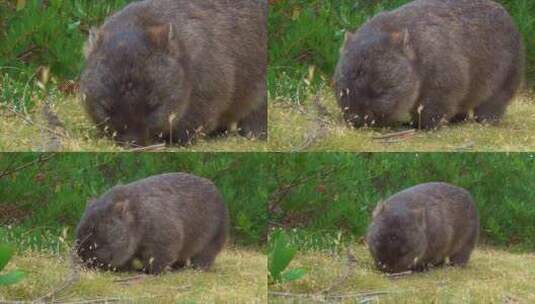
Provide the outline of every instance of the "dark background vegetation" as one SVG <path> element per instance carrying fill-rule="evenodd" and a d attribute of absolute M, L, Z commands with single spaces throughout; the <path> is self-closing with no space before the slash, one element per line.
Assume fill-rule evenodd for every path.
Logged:
<path fill-rule="evenodd" d="M 48 250 L 56 251 L 65 244 L 70 245 L 74 237 L 74 230 L 84 210 L 88 199 L 99 196 L 117 183 L 126 183 L 153 175 L 168 172 L 188 172 L 211 179 L 219 188 L 230 211 L 232 224 L 231 239 L 237 245 L 254 246 L 263 245 L 267 231 L 267 218 L 266 205 L 268 194 L 266 181 L 269 181 L 269 154 L 191 154 L 187 153 L 157 154 L 112 154 L 102 153 L 80 154 L 39 154 L 27 153 L 7 154 L 0 154 L 0 243 L 10 243 L 21 249 Z"/>
<path fill-rule="evenodd" d="M 269 88 L 272 98 L 285 97 L 295 101 L 303 98 L 308 93 L 309 84 L 304 84 L 303 79 L 307 79 L 313 89 L 330 84 L 330 80 L 335 68 L 345 31 L 354 31 L 367 20 L 381 11 L 395 9 L 411 0 L 283 0 L 275 2 L 271 7 L 269 21 L 269 39 L 270 62 L 268 78 L 269 82 Z M 498 0 L 510 12 L 524 36 L 527 50 L 527 80 L 530 87 L 535 86 L 535 1 L 529 0 Z M 316 67 L 314 73 L 310 73 L 310 66 Z"/>
<path fill-rule="evenodd" d="M 226 154 L 200 154 L 190 153 L 176 154 L 22 154 L 0 154 L 0 243 L 15 243 L 19 248 L 56 249 L 63 240 L 72 241 L 74 229 L 84 209 L 87 200 L 97 196 L 118 183 L 125 183 L 163 172 L 184 171 L 212 179 L 222 192 L 231 212 L 233 242 L 237 244 L 257 246 L 265 243 L 267 224 L 290 231 L 294 241 L 304 249 L 327 249 L 346 241 L 357 240 L 365 234 L 371 213 L 377 202 L 401 190 L 420 183 L 435 181 L 445 181 L 468 189 L 476 201 L 481 219 L 482 242 L 517 249 L 535 250 L 535 154 L 452 153 L 397 154 L 370 153 L 362 154 L 328 153 L 280 154 L 272 153 Z"/>
<path fill-rule="evenodd" d="M 488 244 L 507 247 L 517 250 L 535 250 L 535 154 L 485 154 L 453 153 L 435 154 L 431 153 L 419 154 L 404 153 L 396 154 L 381 153 L 353 154 L 327 153 L 308 154 L 288 154 L 274 160 L 274 176 L 278 190 L 270 193 L 270 227 L 284 229 L 291 232 L 294 240 L 303 249 L 328 249 L 336 247 L 341 242 L 360 239 L 366 232 L 372 212 L 377 202 L 404 189 L 424 182 L 439 181 L 448 182 L 465 188 L 471 192 L 477 205 L 481 220 L 481 241 Z"/>
<path fill-rule="evenodd" d="M 28 110 L 35 104 L 33 96 L 40 93 L 35 84 L 36 71 L 39 66 L 50 67 L 55 84 L 60 85 L 67 80 L 75 80 L 83 67 L 83 57 L 82 52 L 84 43 L 91 27 L 100 25 L 106 17 L 133 0 L 108 0 L 104 1 L 86 0 L 27 0 L 24 7 L 17 7 L 17 3 L 25 1 L 7 0 L 0 0 L 0 84 L 2 88 L 0 92 L 0 103 L 9 103 L 14 105 L 17 109 Z"/>

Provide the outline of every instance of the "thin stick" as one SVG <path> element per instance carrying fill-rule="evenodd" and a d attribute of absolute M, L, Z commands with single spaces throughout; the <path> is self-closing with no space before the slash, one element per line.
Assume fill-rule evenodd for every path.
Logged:
<path fill-rule="evenodd" d="M 347 249 L 345 271 L 328 287 L 318 293 L 325 294 L 327 294 L 331 292 L 334 288 L 342 284 L 353 274 L 355 269 L 357 266 L 357 261 L 355 257 L 351 251 L 351 247 Z"/>
<path fill-rule="evenodd" d="M 374 136 L 373 139 L 376 140 L 385 140 L 395 138 L 405 137 L 409 137 L 414 135 L 416 134 L 416 130 L 415 129 L 411 129 L 411 130 L 402 131 L 400 132 L 396 132 L 378 136 Z"/>
<path fill-rule="evenodd" d="M 414 272 L 410 271 L 404 271 L 406 272 L 401 272 L 397 273 L 387 274 L 386 276 L 390 278 L 397 278 L 407 276 L 412 274 Z"/>
<path fill-rule="evenodd" d="M 39 128 L 55 135 L 62 138 L 69 138 L 69 136 L 67 135 L 52 129 L 47 126 L 45 126 L 38 124 L 21 114 L 17 111 L 8 106 L 4 105 L 0 105 L 0 107 L 4 107 L 5 108 L 19 118 L 29 125 Z"/>
<path fill-rule="evenodd" d="M 57 155 L 55 154 L 40 154 L 36 159 L 30 162 L 20 166 L 13 169 L 8 169 L 0 173 L 0 179 L 1 179 L 14 173 L 22 170 L 39 163 L 43 163 L 48 161 Z"/>
<path fill-rule="evenodd" d="M 75 265 L 73 258 L 76 254 L 73 249 L 71 252 L 70 267 L 70 272 L 67 277 L 63 282 L 63 283 L 45 295 L 32 302 L 33 303 L 47 303 L 53 301 L 59 293 L 63 292 L 66 289 L 72 286 L 75 282 L 79 280 L 80 276 L 79 275 L 79 269 L 77 265 Z"/>
<path fill-rule="evenodd" d="M 144 152 L 157 151 L 161 151 L 165 149 L 167 144 L 163 143 L 162 144 L 158 144 L 150 146 L 135 148 L 128 151 L 133 152 Z"/>
<path fill-rule="evenodd" d="M 146 278 L 146 275 L 140 274 L 142 275 L 130 276 L 132 277 L 118 278 L 113 280 L 113 282 L 123 283 L 140 280 Z"/>

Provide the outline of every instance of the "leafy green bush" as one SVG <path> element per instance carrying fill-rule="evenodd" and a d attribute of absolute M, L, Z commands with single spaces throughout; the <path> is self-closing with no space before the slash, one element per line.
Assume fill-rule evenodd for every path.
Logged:
<path fill-rule="evenodd" d="M 270 284 L 279 283 L 285 283 L 301 279 L 305 273 L 302 268 L 287 269 L 297 252 L 297 248 L 289 243 L 286 233 L 282 230 L 277 230 L 270 234 L 270 240 L 268 258 L 269 282 Z"/>
<path fill-rule="evenodd" d="M 291 231 L 292 240 L 302 248 L 312 249 L 331 248 L 342 242 L 358 239 L 364 235 L 367 229 L 371 214 L 377 202 L 393 194 L 416 184 L 433 181 L 445 181 L 468 189 L 474 197 L 480 214 L 482 241 L 499 246 L 507 246 L 531 250 L 535 249 L 535 200 L 535 154 L 467 153 L 426 153 L 422 154 L 402 153 L 375 153 L 355 154 L 333 153 L 288 154 L 276 160 L 275 174 L 279 189 L 289 189 L 281 199 L 271 199 L 269 209 L 274 211 L 270 214 L 270 222 Z M 342 238 L 338 237 L 338 232 L 342 232 Z M 328 240 L 320 236 L 330 236 Z"/>
<path fill-rule="evenodd" d="M 29 99 L 36 90 L 34 81 L 36 69 L 40 66 L 47 66 L 51 68 L 52 75 L 59 79 L 76 79 L 82 68 L 83 63 L 82 48 L 87 35 L 90 28 L 101 23 L 105 17 L 133 0 L 120 0 L 104 1 L 82 0 L 69 1 L 57 0 L 46 1 L 38 0 L 29 0 L 19 10 L 13 2 L 5 1 L 0 2 L 0 84 L 4 91 L 0 96 L 0 103 L 7 103 L 12 104 L 18 109 L 29 109 L 35 104 Z"/>
<path fill-rule="evenodd" d="M 21 271 L 16 270 L 10 272 L 6 274 L 0 274 L 0 287 L 15 284 L 22 280 L 25 274 Z M 11 259 L 13 255 L 13 249 L 10 247 L 4 245 L 0 245 L 0 271 L 2 271 L 7 265 Z"/>

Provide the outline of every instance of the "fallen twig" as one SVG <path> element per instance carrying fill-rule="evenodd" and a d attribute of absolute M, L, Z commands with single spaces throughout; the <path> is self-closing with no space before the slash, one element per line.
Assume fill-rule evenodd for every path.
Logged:
<path fill-rule="evenodd" d="M 73 285 L 75 282 L 79 280 L 79 266 L 75 264 L 73 258 L 77 253 L 71 252 L 70 266 L 70 270 L 71 270 L 69 274 L 62 284 L 45 295 L 32 302 L 33 303 L 48 303 L 54 301 L 58 294 L 62 292 L 66 289 Z"/>
<path fill-rule="evenodd" d="M 355 269 L 357 266 L 357 261 L 355 257 L 351 251 L 351 248 L 348 248 L 346 258 L 347 256 L 346 263 L 344 270 L 345 270 L 344 273 L 335 280 L 334 281 L 330 286 L 319 292 L 322 294 L 327 294 L 331 292 L 334 288 L 342 284 L 353 274 Z"/>
<path fill-rule="evenodd" d="M 62 138 L 69 138 L 68 134 L 64 134 L 61 132 L 59 132 L 48 127 L 37 123 L 33 121 L 24 115 L 20 113 L 11 107 L 6 105 L 0 105 L 0 107 L 6 108 L 7 110 L 23 121 L 27 124 L 36 127 L 40 129 L 45 130 L 50 133 Z"/>
<path fill-rule="evenodd" d="M 113 282 L 121 283 L 125 283 L 134 281 L 138 281 L 142 280 L 146 278 L 146 275 L 142 274 L 140 275 L 139 275 L 123 278 L 118 278 L 113 280 Z"/>
<path fill-rule="evenodd" d="M 392 278 L 398 278 L 410 275 L 414 272 L 411 271 L 404 271 L 406 272 L 402 272 L 396 273 L 386 274 L 387 277 Z"/>
<path fill-rule="evenodd" d="M 294 152 L 299 152 L 307 149 L 311 147 L 315 143 L 323 138 L 328 135 L 328 128 L 327 126 L 329 121 L 328 119 L 331 115 L 325 106 L 324 107 L 321 103 L 319 94 L 316 94 L 313 104 L 316 110 L 317 114 L 314 118 L 314 126 L 310 133 L 306 134 L 304 141 L 300 146 L 294 149 Z"/>
<path fill-rule="evenodd" d="M 57 155 L 55 154 L 40 154 L 36 159 L 28 163 L 22 165 L 13 169 L 9 168 L 0 173 L 0 179 L 22 170 L 26 168 L 39 163 L 43 163 L 48 161 Z"/>
<path fill-rule="evenodd" d="M 165 150 L 166 146 L 165 142 L 160 144 L 152 145 L 153 146 L 140 147 L 129 150 L 131 152 L 152 152 L 161 151 Z"/>
<path fill-rule="evenodd" d="M 411 130 L 402 131 L 398 132 L 390 133 L 373 137 L 374 140 L 381 140 L 400 139 L 407 139 L 415 135 L 416 134 L 416 130 L 415 129 L 411 129 Z"/>

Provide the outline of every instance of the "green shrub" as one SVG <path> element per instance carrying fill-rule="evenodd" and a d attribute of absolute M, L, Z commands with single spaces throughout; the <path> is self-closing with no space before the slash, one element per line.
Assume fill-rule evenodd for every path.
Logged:
<path fill-rule="evenodd" d="M 69 1 L 57 0 L 46 1 L 38 0 L 28 0 L 25 6 L 18 10 L 13 3 L 4 1 L 0 3 L 0 85 L 3 89 L 0 95 L 0 103 L 7 103 L 12 104 L 18 109 L 28 110 L 35 104 L 29 98 L 35 90 L 35 72 L 39 66 L 47 66 L 51 68 L 52 75 L 60 81 L 67 79 L 76 79 L 82 68 L 83 63 L 82 54 L 83 45 L 90 28 L 101 23 L 112 12 L 130 2 L 132 0 L 120 0 L 104 1 L 82 0 Z"/>
<path fill-rule="evenodd" d="M 285 283 L 301 279 L 305 274 L 302 268 L 287 269 L 297 252 L 297 248 L 289 243 L 286 233 L 282 230 L 276 230 L 270 234 L 270 240 L 268 258 L 269 284 L 280 283 Z"/>
<path fill-rule="evenodd" d="M 0 287 L 15 284 L 22 280 L 24 277 L 24 272 L 16 270 L 10 272 L 6 274 L 0 274 Z M 2 271 L 7 265 L 11 259 L 13 255 L 13 249 L 10 247 L 4 245 L 0 245 L 0 271 Z"/>

